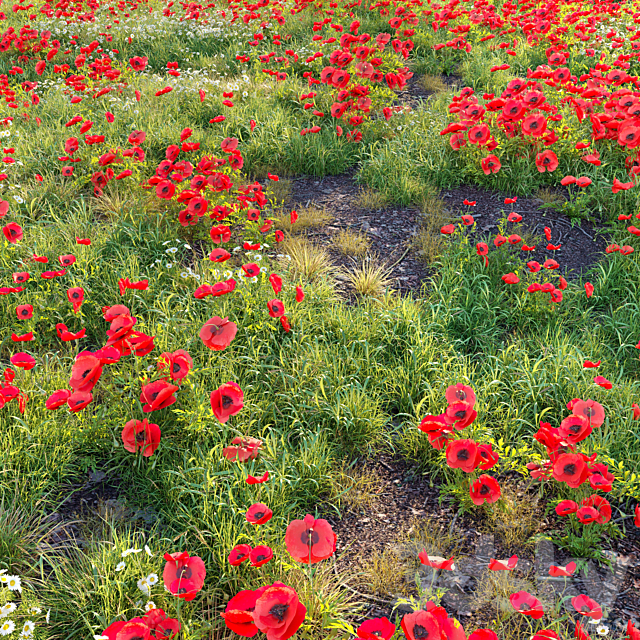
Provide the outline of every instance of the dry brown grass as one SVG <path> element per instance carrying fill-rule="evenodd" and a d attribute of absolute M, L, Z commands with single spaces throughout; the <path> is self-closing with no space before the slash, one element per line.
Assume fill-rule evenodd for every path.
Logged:
<path fill-rule="evenodd" d="M 382 297 L 389 288 L 393 282 L 391 273 L 385 264 L 378 263 L 375 257 L 371 257 L 364 259 L 352 270 L 346 270 L 344 273 L 346 280 L 360 296 L 367 297 L 378 298 Z"/>
<path fill-rule="evenodd" d="M 294 278 L 301 277 L 308 281 L 315 281 L 323 277 L 331 277 L 335 272 L 335 268 L 328 253 L 305 238 L 301 237 L 287 236 L 284 241 L 280 246 L 282 253 L 289 256 L 290 260 L 286 258 L 282 259 L 282 263 L 290 272 Z"/>
<path fill-rule="evenodd" d="M 566 200 L 563 194 L 549 187 L 545 187 L 540 189 L 536 192 L 535 196 L 539 199 L 545 204 L 560 204 Z"/>
<path fill-rule="evenodd" d="M 348 256 L 361 257 L 365 255 L 371 244 L 369 239 L 366 234 L 347 229 L 339 231 L 334 237 L 333 242 L 334 246 L 342 253 Z"/>
<path fill-rule="evenodd" d="M 333 219 L 331 215 L 326 209 L 312 205 L 297 210 L 298 218 L 294 224 L 290 224 L 290 212 L 283 212 L 283 214 L 276 222 L 277 228 L 292 234 L 296 234 L 306 230 L 323 226 Z"/>
<path fill-rule="evenodd" d="M 421 226 L 413 240 L 412 244 L 414 249 L 428 265 L 432 263 L 439 257 L 443 244 L 442 236 L 440 231 L 441 227 L 452 221 L 452 216 L 446 208 L 445 203 L 439 196 L 437 191 L 429 188 L 425 193 L 419 205 L 422 213 Z"/>
<path fill-rule="evenodd" d="M 392 539 L 388 548 L 383 551 L 375 551 L 363 559 L 363 581 L 374 593 L 390 596 L 409 596 L 416 591 L 416 574 L 422 566 L 417 555 L 424 550 L 428 555 L 445 557 L 460 556 L 463 540 L 461 535 L 456 531 L 450 531 L 447 525 L 428 518 L 415 518 L 408 530 L 399 532 Z"/>
<path fill-rule="evenodd" d="M 381 488 L 377 474 L 371 470 L 348 466 L 344 462 L 335 469 L 329 501 L 333 504 L 342 505 L 353 511 L 360 511 L 373 505 L 378 498 Z"/>
<path fill-rule="evenodd" d="M 370 188 L 365 188 L 358 193 L 354 201 L 355 207 L 365 210 L 380 210 L 389 204 L 389 197 L 385 194 L 379 191 L 374 190 Z"/>
<path fill-rule="evenodd" d="M 538 531 L 543 515 L 539 495 L 530 493 L 525 485 L 512 482 L 504 482 L 502 486 L 502 497 L 499 508 L 487 510 L 487 523 L 491 532 L 497 535 L 508 549 L 525 545 L 531 546 L 535 543 L 530 538 Z"/>
<path fill-rule="evenodd" d="M 271 201 L 275 202 L 279 206 L 285 206 L 290 200 L 292 189 L 292 181 L 289 179 L 280 177 L 278 181 L 269 181 L 266 191 L 267 198 Z"/>
<path fill-rule="evenodd" d="M 425 74 L 420 78 L 419 83 L 420 85 L 425 91 L 433 93 L 440 93 L 446 91 L 448 88 L 442 77 L 435 75 Z"/>

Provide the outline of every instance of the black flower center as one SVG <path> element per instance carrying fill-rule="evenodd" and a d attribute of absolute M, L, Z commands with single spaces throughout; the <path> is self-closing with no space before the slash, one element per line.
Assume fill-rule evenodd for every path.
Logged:
<path fill-rule="evenodd" d="M 284 617 L 290 606 L 286 604 L 279 604 L 274 606 L 270 609 L 269 614 L 277 618 L 278 622 L 282 623 L 284 621 Z"/>
<path fill-rule="evenodd" d="M 569 464 L 564 466 L 563 470 L 564 474 L 569 475 L 575 475 L 576 471 L 576 465 L 574 464 Z"/>
<path fill-rule="evenodd" d="M 420 625 L 415 625 L 413 630 L 413 634 L 416 640 L 422 640 L 428 638 L 430 634 L 428 630 L 424 626 Z"/>

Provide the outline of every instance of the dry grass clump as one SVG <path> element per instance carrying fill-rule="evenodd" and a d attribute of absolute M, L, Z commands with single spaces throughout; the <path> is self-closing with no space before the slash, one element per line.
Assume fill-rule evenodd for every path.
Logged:
<path fill-rule="evenodd" d="M 323 277 L 327 277 L 334 274 L 335 268 L 328 253 L 305 238 L 299 237 L 288 236 L 281 245 L 281 250 L 283 254 L 289 256 L 289 259 L 285 258 L 282 259 L 284 264 L 289 270 L 294 277 L 301 277 L 308 281 L 315 281 Z"/>
<path fill-rule="evenodd" d="M 342 505 L 353 511 L 360 511 L 366 508 L 370 508 L 375 502 L 381 490 L 377 474 L 370 470 L 357 467 L 350 467 L 343 463 L 336 468 L 332 483 L 331 495 L 328 500 L 333 504 Z"/>
<path fill-rule="evenodd" d="M 371 244 L 369 239 L 366 234 L 347 229 L 339 231 L 334 237 L 333 242 L 334 246 L 342 253 L 348 256 L 361 257 L 365 255 Z"/>
<path fill-rule="evenodd" d="M 355 206 L 360 209 L 367 210 L 380 210 L 389 204 L 389 198 L 387 194 L 367 187 L 359 192 L 354 201 Z"/>
<path fill-rule="evenodd" d="M 302 231 L 322 226 L 328 223 L 332 218 L 331 214 L 326 209 L 315 206 L 314 204 L 297 210 L 298 217 L 295 223 L 291 224 L 290 213 L 284 213 L 276 222 L 277 228 L 292 234 L 300 233 Z"/>
<path fill-rule="evenodd" d="M 372 258 L 362 260 L 353 270 L 348 270 L 344 272 L 346 280 L 360 296 L 378 298 L 382 297 L 387 289 L 392 285 L 393 279 L 391 273 L 385 264 L 378 263 Z"/>
<path fill-rule="evenodd" d="M 511 482 L 502 484 L 502 499 L 498 508 L 487 511 L 487 522 L 491 532 L 500 537 L 505 546 L 509 548 L 534 543 L 530 539 L 537 531 L 543 516 L 539 496 L 531 494 L 524 485 Z"/>
<path fill-rule="evenodd" d="M 420 78 L 419 83 L 421 88 L 428 92 L 436 93 L 440 93 L 446 91 L 448 87 L 441 76 L 435 75 L 425 74 Z"/>

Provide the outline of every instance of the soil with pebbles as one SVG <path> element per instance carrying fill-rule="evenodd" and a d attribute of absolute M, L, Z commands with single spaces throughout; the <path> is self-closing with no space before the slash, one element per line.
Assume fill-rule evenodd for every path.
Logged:
<path fill-rule="evenodd" d="M 513 577 L 533 581 L 544 601 L 544 593 L 553 588 L 557 598 L 566 587 L 569 595 L 587 594 L 605 608 L 607 616 L 604 621 L 614 635 L 620 634 L 630 618 L 637 626 L 640 622 L 640 529 L 633 526 L 632 518 L 625 519 L 626 536 L 618 539 L 604 538 L 602 548 L 611 566 L 588 561 L 588 572 L 579 571 L 578 576 L 567 581 L 547 577 L 550 564 L 564 565 L 573 559 L 547 539 L 534 544 L 515 543 L 507 547 L 499 535 L 493 535 L 487 522 L 475 513 L 457 517 L 457 508 L 450 496 L 442 495 L 439 481 L 420 473 L 415 463 L 401 458 L 381 457 L 367 469 L 378 478 L 378 490 L 370 506 L 363 509 L 346 510 L 341 519 L 327 515 L 338 537 L 336 567 L 339 575 L 361 576 L 371 555 L 392 549 L 402 557 L 402 545 L 411 539 L 412 528 L 421 520 L 427 520 L 456 534 L 460 541 L 460 557 L 455 572 L 444 571 L 434 574 L 430 568 L 422 567 L 422 583 L 428 585 L 434 578 L 437 585 L 448 589 L 443 602 L 450 615 L 458 617 L 468 630 L 490 626 L 496 606 L 480 606 L 474 603 L 474 591 L 491 558 L 504 559 L 516 554 L 520 558 Z M 386 616 L 392 620 L 396 612 L 403 614 L 403 606 L 393 611 L 397 598 L 390 594 L 370 593 L 365 577 L 348 582 L 355 596 L 363 605 L 362 618 Z M 553 511 L 547 516 L 541 513 L 538 534 L 550 534 L 562 525 Z M 448 557 L 447 548 L 438 555 Z M 568 601 L 568 612 L 576 614 Z"/>

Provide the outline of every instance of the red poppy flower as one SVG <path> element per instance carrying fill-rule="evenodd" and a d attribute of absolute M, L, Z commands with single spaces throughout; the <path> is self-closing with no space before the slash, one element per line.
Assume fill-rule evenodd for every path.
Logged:
<path fill-rule="evenodd" d="M 279 299 L 268 300 L 267 304 L 269 311 L 269 315 L 274 318 L 280 317 L 285 313 L 284 305 Z"/>
<path fill-rule="evenodd" d="M 233 566 L 239 566 L 243 562 L 248 559 L 250 554 L 252 550 L 251 546 L 247 544 L 241 544 L 235 546 L 232 550 L 228 557 L 229 563 Z"/>
<path fill-rule="evenodd" d="M 595 521 L 599 524 L 605 524 L 609 522 L 611 518 L 612 512 L 610 504 L 607 499 L 598 495 L 594 494 L 582 501 L 582 505 L 585 507 L 590 507 L 596 509 L 598 512 L 598 516 Z"/>
<path fill-rule="evenodd" d="M 9 223 L 8 225 L 4 226 L 2 230 L 5 237 L 10 244 L 15 244 L 20 241 L 23 237 L 23 231 L 21 227 L 16 223 Z"/>
<path fill-rule="evenodd" d="M 483 145 L 487 142 L 491 134 L 489 128 L 484 124 L 480 124 L 474 126 L 469 130 L 468 135 L 469 142 L 472 144 Z"/>
<path fill-rule="evenodd" d="M 445 421 L 456 429 L 461 430 L 473 423 L 477 416 L 477 412 L 466 402 L 459 401 L 449 404 L 443 416 Z"/>
<path fill-rule="evenodd" d="M 75 391 L 91 391 L 101 376 L 103 369 L 100 359 L 89 353 L 82 353 L 77 356 L 72 369 L 71 378 L 68 385 Z"/>
<path fill-rule="evenodd" d="M 612 388 L 613 384 L 603 376 L 596 376 L 594 379 L 594 383 L 603 388 L 608 390 Z"/>
<path fill-rule="evenodd" d="M 576 513 L 578 509 L 577 503 L 571 500 L 563 500 L 556 506 L 555 511 L 559 516 L 564 517 Z"/>
<path fill-rule="evenodd" d="M 488 470 L 492 468 L 496 465 L 499 460 L 499 455 L 492 450 L 492 444 L 478 444 L 478 460 L 482 461 L 477 467 L 484 471 Z"/>
<path fill-rule="evenodd" d="M 245 481 L 246 481 L 246 483 L 250 485 L 261 484 L 265 482 L 269 479 L 269 472 L 265 471 L 263 475 L 259 478 L 254 477 L 256 476 L 249 475 Z"/>
<path fill-rule="evenodd" d="M 67 296 L 69 300 L 73 306 L 74 313 L 76 313 L 82 304 L 84 299 L 84 289 L 81 287 L 75 287 L 67 290 Z"/>
<path fill-rule="evenodd" d="M 55 391 L 46 401 L 45 405 L 48 410 L 55 410 L 66 404 L 68 399 L 71 394 L 70 390 L 64 389 L 60 389 L 62 390 Z"/>
<path fill-rule="evenodd" d="M 518 284 L 520 281 L 519 277 L 514 273 L 512 272 L 502 276 L 502 279 L 505 283 L 510 284 Z"/>
<path fill-rule="evenodd" d="M 167 368 L 171 379 L 174 380 L 182 380 L 186 377 L 193 366 L 193 361 L 188 352 L 182 349 L 179 349 L 172 353 L 166 352 L 161 354 L 158 367 L 161 371 Z"/>
<path fill-rule="evenodd" d="M 483 242 L 478 242 L 476 245 L 476 251 L 477 255 L 481 256 L 485 256 L 488 255 L 489 248 L 487 244 Z"/>
<path fill-rule="evenodd" d="M 438 640 L 443 637 L 441 625 L 438 618 L 432 613 L 422 610 L 413 613 L 404 615 L 401 622 L 401 626 L 406 636 L 407 640 L 427 640 L 431 638 Z"/>
<path fill-rule="evenodd" d="M 230 236 L 231 231 L 230 227 L 223 225 L 212 227 L 210 231 L 210 236 L 213 242 L 217 244 L 224 242 L 228 242 L 230 240 L 231 234 Z"/>
<path fill-rule="evenodd" d="M 561 185 L 565 186 L 569 185 L 574 184 L 576 183 L 576 179 L 574 176 L 568 175 L 570 176 L 565 176 L 561 181 Z"/>
<path fill-rule="evenodd" d="M 151 423 L 150 424 L 146 418 L 142 421 L 133 419 L 127 422 L 124 427 L 121 435 L 125 450 L 135 454 L 139 449 L 144 457 L 150 457 L 158 447 L 161 439 L 161 431 L 158 425 Z"/>
<path fill-rule="evenodd" d="M 180 387 L 170 384 L 166 380 L 162 379 L 142 386 L 140 398 L 140 402 L 143 403 L 143 412 L 147 413 L 163 409 L 175 403 L 178 399 L 173 395 Z"/>
<path fill-rule="evenodd" d="M 222 385 L 211 393 L 210 400 L 211 406 L 214 414 L 219 421 L 224 424 L 228 421 L 229 417 L 237 414 L 243 409 L 243 391 L 235 382 L 227 382 Z"/>
<path fill-rule="evenodd" d="M 640 407 L 637 403 L 633 403 L 632 405 L 633 415 L 633 419 L 635 420 L 639 420 L 640 418 Z"/>
<path fill-rule="evenodd" d="M 249 558 L 251 566 L 255 567 L 259 567 L 265 564 L 270 561 L 273 557 L 273 552 L 271 548 L 265 545 L 260 545 L 251 550 Z"/>
<path fill-rule="evenodd" d="M 237 332 L 237 325 L 226 318 L 222 318 L 215 316 L 207 321 L 200 331 L 199 335 L 205 345 L 211 349 L 218 351 L 223 350 L 228 347 L 235 337 Z"/>
<path fill-rule="evenodd" d="M 17 305 L 16 312 L 18 319 L 23 320 L 30 319 L 33 315 L 33 307 L 29 304 L 23 305 Z"/>
<path fill-rule="evenodd" d="M 469 386 L 462 383 L 458 383 L 447 387 L 445 394 L 445 400 L 451 405 L 458 402 L 465 402 L 471 410 L 474 407 L 476 402 L 476 396 L 474 390 Z"/>
<path fill-rule="evenodd" d="M 296 286 L 296 294 L 295 299 L 297 303 L 299 303 L 303 301 L 305 296 L 303 289 L 299 286 Z"/>
<path fill-rule="evenodd" d="M 67 402 L 68 407 L 70 411 L 74 413 L 79 411 L 83 409 L 91 403 L 93 399 L 91 392 L 75 391 L 68 397 Z"/>
<path fill-rule="evenodd" d="M 151 640 L 150 630 L 145 622 L 140 622 L 132 620 L 124 623 L 115 636 L 115 640 Z"/>
<path fill-rule="evenodd" d="M 623 245 L 619 250 L 621 255 L 629 255 L 634 252 L 634 248 L 632 246 L 628 245 Z"/>
<path fill-rule="evenodd" d="M 582 615 L 592 618 L 594 620 L 599 621 L 603 615 L 600 605 L 595 601 L 585 595 L 579 595 L 571 599 L 571 602 L 577 612 Z"/>
<path fill-rule="evenodd" d="M 323 519 L 316 519 L 308 513 L 302 520 L 294 520 L 288 524 L 285 536 L 285 542 L 287 550 L 293 559 L 304 564 L 314 564 L 330 557 L 335 553 L 336 545 L 336 536 L 328 522 Z"/>
<path fill-rule="evenodd" d="M 257 458 L 263 441 L 254 438 L 246 437 L 237 437 L 232 440 L 231 445 L 223 449 L 223 456 L 229 460 L 234 461 L 245 462 Z"/>
<path fill-rule="evenodd" d="M 576 513 L 576 516 L 579 522 L 583 524 L 589 524 L 598 520 L 599 514 L 598 510 L 593 507 L 589 506 L 581 506 Z"/>
<path fill-rule="evenodd" d="M 472 483 L 470 487 L 470 496 L 475 505 L 481 506 L 485 502 L 489 504 L 496 502 L 501 497 L 501 490 L 497 481 L 492 477 L 482 473 L 479 478 Z"/>
<path fill-rule="evenodd" d="M 552 577 L 568 577 L 572 576 L 575 572 L 577 566 L 575 562 L 571 562 L 564 566 L 551 565 L 549 571 L 549 575 Z"/>
<path fill-rule="evenodd" d="M 24 352 L 20 352 L 11 356 L 10 361 L 15 367 L 21 368 L 25 370 L 30 370 L 34 368 L 36 364 L 36 361 L 34 357 Z"/>
<path fill-rule="evenodd" d="M 591 178 L 585 177 L 581 177 L 576 179 L 576 186 L 583 188 L 589 186 L 592 182 Z"/>
<path fill-rule="evenodd" d="M 571 410 L 574 415 L 584 416 L 591 426 L 595 428 L 599 427 L 604 423 L 605 415 L 605 411 L 601 404 L 591 399 L 584 401 L 580 399 L 577 399 L 573 402 Z"/>
<path fill-rule="evenodd" d="M 66 341 L 72 341 L 80 339 L 85 336 L 86 332 L 86 328 L 82 329 L 75 334 L 69 331 L 66 325 L 62 323 L 57 323 L 56 328 L 57 334 L 61 340 Z"/>
<path fill-rule="evenodd" d="M 519 235 L 515 234 L 511 234 L 508 238 L 508 240 L 509 244 L 514 245 L 519 243 L 523 240 L 522 239 Z"/>
<path fill-rule="evenodd" d="M 260 595 L 269 588 L 265 586 L 255 591 L 246 590 L 240 592 L 228 602 L 224 613 L 221 614 L 227 627 L 232 631 L 244 637 L 253 637 L 258 634 L 259 630 L 255 624 L 253 614 L 256 602 Z"/>
<path fill-rule="evenodd" d="M 462 218 L 462 222 L 465 226 L 469 226 L 474 223 L 474 219 L 472 215 L 464 214 L 466 215 L 462 215 L 461 220 Z"/>
<path fill-rule="evenodd" d="M 197 594 L 202 588 L 206 574 L 206 569 L 204 563 L 200 557 L 196 556 L 190 557 L 186 551 L 171 554 L 165 553 L 164 557 L 167 562 L 163 571 L 163 579 L 165 587 L 173 594 L 188 601 L 193 600 Z"/>
<path fill-rule="evenodd" d="M 491 559 L 488 566 L 489 570 L 496 571 L 510 571 L 514 569 L 517 565 L 518 561 L 518 556 L 513 554 L 509 559 L 501 560 Z"/>
<path fill-rule="evenodd" d="M 509 596 L 511 604 L 515 610 L 523 614 L 531 617 L 535 619 L 539 619 L 543 617 L 544 613 L 542 603 L 532 595 L 524 591 L 520 591 Z"/>
<path fill-rule="evenodd" d="M 261 525 L 269 521 L 272 517 L 273 513 L 271 509 L 262 503 L 254 503 L 248 510 L 245 517 L 247 522 L 256 525 Z"/>
<path fill-rule="evenodd" d="M 232 256 L 229 252 L 222 248 L 215 248 L 209 255 L 209 259 L 214 262 L 221 263 L 226 261 Z"/>
<path fill-rule="evenodd" d="M 584 286 L 587 297 L 587 298 L 591 297 L 594 291 L 594 287 L 593 286 L 590 282 L 586 282 Z"/>
<path fill-rule="evenodd" d="M 587 480 L 588 476 L 588 469 L 583 457 L 577 454 L 565 453 L 557 457 L 553 465 L 553 478 L 559 482 L 564 482 L 573 488 L 577 488 Z"/>
<path fill-rule="evenodd" d="M 453 234 L 455 230 L 455 226 L 452 224 L 448 224 L 450 225 L 446 225 L 441 228 L 441 233 L 445 235 L 449 235 Z"/>
<path fill-rule="evenodd" d="M 356 631 L 356 636 L 365 640 L 389 640 L 394 634 L 397 627 L 385 617 L 382 618 L 370 619 L 361 624 Z"/>
<path fill-rule="evenodd" d="M 306 615 L 306 607 L 300 602 L 296 593 L 293 589 L 279 582 L 275 582 L 258 596 L 253 614 L 255 625 L 262 631 L 266 633 L 267 640 L 286 640 L 296 633 L 302 624 Z"/>
<path fill-rule="evenodd" d="M 430 415 L 426 415 L 422 420 L 418 428 L 426 433 L 435 432 L 439 432 L 449 427 L 443 415 L 436 416 Z"/>
<path fill-rule="evenodd" d="M 597 368 L 601 365 L 601 360 L 600 360 L 595 363 L 591 361 L 587 360 L 583 363 L 583 368 Z"/>
<path fill-rule="evenodd" d="M 501 164 L 498 158 L 493 154 L 491 154 L 481 160 L 481 167 L 485 175 L 494 174 L 498 172 L 501 168 Z"/>
<path fill-rule="evenodd" d="M 76 261 L 76 257 L 70 254 L 68 255 L 59 256 L 59 261 L 62 267 L 68 267 L 73 265 Z"/>
<path fill-rule="evenodd" d="M 604 492 L 610 492 L 615 478 L 613 474 L 609 472 L 607 464 L 598 463 L 591 466 L 590 468 L 589 485 L 595 490 L 600 490 Z"/>
<path fill-rule="evenodd" d="M 634 181 L 623 183 L 615 177 L 614 179 L 612 187 L 612 192 L 615 194 L 622 190 L 627 190 L 631 189 L 634 185 Z"/>
<path fill-rule="evenodd" d="M 449 442 L 446 449 L 446 460 L 449 467 L 454 468 L 458 468 L 467 473 L 473 472 L 476 468 L 479 462 L 478 447 L 475 441 L 468 439 L 456 440 Z"/>
<path fill-rule="evenodd" d="M 511 212 L 508 216 L 508 221 L 513 223 L 517 223 L 522 221 L 522 215 L 519 214 L 515 212 Z"/>
<path fill-rule="evenodd" d="M 498 637 L 494 630 L 488 629 L 478 629 L 468 636 L 468 640 L 498 640 Z"/>
<path fill-rule="evenodd" d="M 559 430 L 559 435 L 570 444 L 574 445 L 586 439 L 592 433 L 592 428 L 587 419 L 581 415 L 570 415 L 562 421 Z"/>
<path fill-rule="evenodd" d="M 14 282 L 20 284 L 26 282 L 30 279 L 30 274 L 27 272 L 15 272 L 17 273 L 13 273 L 12 278 Z"/>
<path fill-rule="evenodd" d="M 640 640 L 640 631 L 634 625 L 633 621 L 629 619 L 627 626 L 625 640 Z"/>
<path fill-rule="evenodd" d="M 552 150 L 546 150 L 541 153 L 537 154 L 535 163 L 537 168 L 540 173 L 547 171 L 552 172 L 558 167 L 558 159 L 556 155 Z"/>
<path fill-rule="evenodd" d="M 431 567 L 438 570 L 455 570 L 454 557 L 448 559 L 438 556 L 429 556 L 425 550 L 424 550 L 418 554 L 421 564 Z"/>
<path fill-rule="evenodd" d="M 242 269 L 244 273 L 245 277 L 254 277 L 258 275 L 260 271 L 259 266 L 255 263 L 250 263 L 242 265 Z"/>

